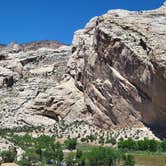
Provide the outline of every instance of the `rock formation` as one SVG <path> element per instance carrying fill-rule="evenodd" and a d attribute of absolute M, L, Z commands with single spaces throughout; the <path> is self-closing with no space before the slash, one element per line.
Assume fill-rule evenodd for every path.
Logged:
<path fill-rule="evenodd" d="M 43 112 L 38 113 L 39 108 L 36 108 L 36 110 L 31 109 L 31 108 L 35 102 L 35 106 L 40 102 L 40 109 L 42 106 L 42 102 L 36 100 L 46 91 L 50 89 L 54 92 L 53 88 L 57 86 L 58 82 L 64 77 L 66 66 L 70 53 L 70 46 L 66 46 L 56 42 L 41 41 L 41 42 L 32 43 L 21 45 L 13 43 L 5 47 L 2 47 L 0 51 L 0 94 L 1 92 L 0 101 L 1 106 L 0 111 L 0 124 L 1 128 L 16 128 L 22 126 L 35 126 L 46 125 L 51 124 L 56 122 L 54 120 L 41 115 L 45 112 L 43 107 Z"/>
<path fill-rule="evenodd" d="M 69 61 L 68 66 L 68 71 L 75 80 L 76 87 L 85 93 L 84 94 L 85 103 L 91 115 L 92 122 L 99 126 L 107 128 L 112 127 L 141 126 L 146 125 L 156 127 L 166 127 L 166 48 L 165 44 L 166 38 L 166 7 L 165 5 L 156 10 L 135 12 L 123 10 L 112 10 L 102 16 L 93 18 L 86 26 L 85 29 L 77 31 L 74 37 L 72 51 L 72 57 Z"/>
<path fill-rule="evenodd" d="M 17 128 L 23 126 L 46 126 L 54 124 L 58 121 L 63 120 L 67 123 L 77 120 L 81 121 L 83 120 L 93 125 L 106 129 L 131 127 L 142 128 L 146 126 L 164 128 L 166 127 L 166 48 L 165 44 L 166 38 L 166 7 L 165 5 L 158 9 L 150 11 L 141 11 L 137 12 L 122 10 L 112 10 L 101 16 L 93 18 L 84 29 L 75 32 L 72 46 L 66 46 L 56 42 L 43 41 L 20 45 L 15 42 L 7 46 L 0 45 L 0 106 L 0 124 L 1 128 Z"/>

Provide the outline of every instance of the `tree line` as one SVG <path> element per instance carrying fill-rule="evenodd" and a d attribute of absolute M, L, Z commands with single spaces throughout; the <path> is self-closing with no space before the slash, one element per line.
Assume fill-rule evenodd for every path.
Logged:
<path fill-rule="evenodd" d="M 134 140 L 131 138 L 130 138 L 126 140 L 122 140 L 118 142 L 118 148 L 120 149 L 134 151 L 142 151 L 157 152 L 157 151 L 166 152 L 166 140 L 160 141 L 152 139 L 152 140 L 145 138 L 142 140 Z"/>
<path fill-rule="evenodd" d="M 16 160 L 17 156 L 17 153 L 15 149 L 9 149 L 9 151 L 4 151 L 0 152 L 0 157 L 2 157 L 3 163 L 8 162 L 16 162 L 21 166 L 29 166 L 36 165 L 36 164 L 45 166 L 46 165 L 62 166 L 64 164 L 67 166 L 117 166 L 121 163 L 125 166 L 133 166 L 134 164 L 134 160 L 133 156 L 129 155 L 127 155 L 120 150 L 106 147 L 98 147 L 90 148 L 85 151 L 80 150 L 82 149 L 77 148 L 77 139 L 75 138 L 69 138 L 62 144 L 58 142 L 56 142 L 55 137 L 51 136 L 42 135 L 36 138 L 34 138 L 30 135 L 26 134 L 23 136 L 12 134 L 8 139 L 16 145 L 22 148 L 24 151 L 20 160 L 18 161 Z M 70 152 L 64 155 L 63 149 L 67 149 L 71 151 Z"/>

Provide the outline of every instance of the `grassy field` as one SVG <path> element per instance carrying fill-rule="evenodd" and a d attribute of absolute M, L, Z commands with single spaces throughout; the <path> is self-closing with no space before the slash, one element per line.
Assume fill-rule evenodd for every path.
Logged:
<path fill-rule="evenodd" d="M 134 154 L 132 153 L 130 154 L 133 154 L 135 159 L 136 163 L 137 166 L 166 166 L 166 154 L 162 153 L 162 154 L 157 153 L 143 152 L 134 152 Z M 97 146 L 93 145 L 88 145 L 90 144 L 82 143 L 84 144 L 79 144 L 78 143 L 77 148 L 83 151 L 87 151 L 92 148 Z"/>
<path fill-rule="evenodd" d="M 166 156 L 162 155 L 154 154 L 136 154 L 134 155 L 136 163 L 138 166 L 166 166 Z"/>
<path fill-rule="evenodd" d="M 81 143 L 83 144 L 78 144 L 77 147 L 77 149 L 84 151 L 87 151 L 95 147 L 97 147 L 97 145 L 93 145 L 85 143 Z"/>

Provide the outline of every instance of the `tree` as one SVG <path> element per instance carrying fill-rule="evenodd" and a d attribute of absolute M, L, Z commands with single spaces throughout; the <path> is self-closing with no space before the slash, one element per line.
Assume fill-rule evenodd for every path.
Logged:
<path fill-rule="evenodd" d="M 128 154 L 129 155 L 125 155 L 124 161 L 125 159 L 124 166 L 134 166 L 135 164 L 134 157 L 132 155 Z"/>
<path fill-rule="evenodd" d="M 155 140 L 149 140 L 149 151 L 154 152 L 156 152 L 158 148 L 158 142 Z"/>
<path fill-rule="evenodd" d="M 66 166 L 74 166 L 76 162 L 75 155 L 74 153 L 70 153 L 66 158 L 65 160 L 66 164 Z"/>
<path fill-rule="evenodd" d="M 166 140 L 163 140 L 160 144 L 161 149 L 164 153 L 166 150 Z"/>
<path fill-rule="evenodd" d="M 120 163 L 120 159 L 122 159 L 122 155 L 121 152 L 110 148 L 100 147 L 96 148 L 94 148 L 87 152 L 84 152 L 83 155 L 81 159 L 81 164 L 79 165 L 84 166 L 112 166 L 119 165 Z"/>
<path fill-rule="evenodd" d="M 18 151 L 13 150 L 9 150 L 7 151 L 3 151 L 0 153 L 0 157 L 1 156 L 4 163 L 10 162 L 14 162 L 16 160 L 17 152 Z"/>
<path fill-rule="evenodd" d="M 62 160 L 63 160 L 63 155 L 64 157 L 61 145 L 58 141 L 57 143 L 51 145 L 52 148 L 51 153 L 51 157 L 54 161 L 55 164 L 56 162 L 58 166 L 59 166 Z"/>
<path fill-rule="evenodd" d="M 79 159 L 82 157 L 83 153 L 81 150 L 77 150 L 76 153 L 76 158 Z"/>
<path fill-rule="evenodd" d="M 27 150 L 22 156 L 22 159 L 17 163 L 21 166 L 32 166 L 33 163 L 38 163 L 36 162 L 40 161 L 39 156 L 40 155 L 36 154 L 35 150 L 31 149 Z"/>
<path fill-rule="evenodd" d="M 104 145 L 105 140 L 103 136 L 100 136 L 99 139 L 99 144 Z"/>
<path fill-rule="evenodd" d="M 67 149 L 72 150 L 76 149 L 77 143 L 77 139 L 75 138 L 70 138 L 64 142 Z"/>
<path fill-rule="evenodd" d="M 135 141 L 133 139 L 129 138 L 128 140 L 120 141 L 118 144 L 118 148 L 122 149 L 131 150 L 136 150 L 137 149 L 137 145 Z"/>

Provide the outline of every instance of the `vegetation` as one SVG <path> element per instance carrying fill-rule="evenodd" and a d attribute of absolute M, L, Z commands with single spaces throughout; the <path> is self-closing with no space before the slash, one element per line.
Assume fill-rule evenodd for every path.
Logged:
<path fill-rule="evenodd" d="M 64 146 L 67 150 L 68 149 L 74 152 L 72 152 L 67 154 L 67 155 L 64 159 L 64 155 L 62 147 L 63 147 L 59 142 L 56 142 L 54 137 L 50 136 L 42 135 L 36 138 L 34 138 L 31 136 L 27 134 L 21 136 L 14 134 L 12 134 L 7 138 L 16 145 L 20 147 L 24 150 L 21 160 L 17 162 L 21 166 L 29 166 L 38 164 L 39 165 L 53 165 L 60 166 L 62 161 L 65 162 L 67 166 L 74 166 L 78 165 L 79 166 L 102 166 L 100 165 L 107 166 L 115 166 L 119 164 L 120 162 L 125 164 L 125 160 L 128 159 L 121 151 L 110 148 L 102 147 L 89 147 L 85 150 L 83 151 L 79 149 L 76 150 L 76 152 L 72 150 L 76 149 L 77 145 L 77 139 L 75 138 L 69 138 L 64 142 Z M 12 162 L 16 161 L 16 157 L 17 153 L 13 151 L 9 151 L 7 152 L 2 152 L 1 155 L 2 159 L 3 157 L 3 162 Z M 94 137 L 90 137 L 91 140 Z M 129 162 L 131 161 L 126 160 Z"/>
<path fill-rule="evenodd" d="M 5 163 L 8 162 L 14 162 L 15 161 L 17 156 L 17 152 L 15 150 L 11 149 L 7 151 L 2 151 L 0 154 L 1 157 L 3 162 Z"/>
<path fill-rule="evenodd" d="M 134 165 L 134 157 L 130 155 L 125 156 L 125 154 L 118 150 L 112 149 L 113 148 L 99 147 L 95 147 L 97 148 L 93 148 L 88 151 L 82 152 L 79 150 L 77 150 L 76 154 L 72 153 L 71 152 L 65 160 L 67 166 L 76 166 L 74 165 L 81 166 L 118 166 L 121 164 L 125 166 L 132 166 L 133 163 Z M 128 164 L 130 165 L 125 165 Z"/>
<path fill-rule="evenodd" d="M 120 141 L 118 144 L 118 148 L 121 149 L 128 151 L 144 151 L 155 152 L 159 151 L 162 152 L 166 152 L 166 140 L 160 141 L 154 140 L 150 140 L 146 138 L 143 140 L 138 140 L 136 141 L 130 138 L 130 139 Z"/>
<path fill-rule="evenodd" d="M 72 150 L 76 149 L 77 141 L 77 139 L 75 138 L 70 139 L 72 138 L 70 138 L 64 142 L 67 149 Z"/>
<path fill-rule="evenodd" d="M 0 133 L 7 139 L 24 150 L 21 160 L 17 162 L 21 166 L 43 165 L 48 165 L 61 166 L 63 161 L 68 166 L 119 166 L 117 165 L 126 166 L 135 166 L 135 159 L 138 164 L 138 158 L 142 158 L 136 154 L 152 153 L 156 153 L 157 152 L 165 154 L 166 150 L 166 140 L 161 141 L 145 139 L 143 140 L 134 140 L 130 138 L 126 140 L 120 139 L 118 143 L 117 143 L 115 138 L 111 132 L 97 134 L 93 131 L 89 132 L 85 137 L 70 138 L 70 137 L 61 144 L 57 142 L 54 135 L 52 136 L 40 135 L 39 137 L 35 138 L 28 134 L 22 135 L 18 135 L 11 132 L 7 131 L 6 135 L 4 130 Z M 17 154 L 15 149 L 11 149 L 8 151 L 4 151 L 0 153 L 0 157 L 2 158 L 3 162 L 12 162 L 16 161 Z M 88 144 L 94 142 L 99 144 L 97 146 Z M 105 143 L 112 147 L 104 147 L 101 145 L 105 144 Z M 72 152 L 63 152 L 64 148 L 69 150 Z M 80 124 L 76 123 L 76 127 L 78 128 Z M 164 159 L 161 160 L 165 160 L 165 156 Z M 112 145 L 118 145 L 116 146 Z"/>
<path fill-rule="evenodd" d="M 124 157 L 125 163 L 124 161 L 124 166 L 134 166 L 135 165 L 134 156 L 130 154 L 126 155 Z"/>
<path fill-rule="evenodd" d="M 20 164 L 18 165 L 28 166 L 32 165 L 35 163 L 40 163 L 44 165 L 47 163 L 51 163 L 55 164 L 56 162 L 56 166 L 59 166 L 61 162 L 63 159 L 63 153 L 61 145 L 59 142 L 55 142 L 55 141 L 54 137 L 46 136 L 47 135 L 42 135 L 36 138 L 34 138 L 27 134 L 23 135 L 25 136 L 13 135 L 10 137 L 10 141 L 11 141 L 20 147 L 25 151 L 22 157 L 21 161 L 17 162 Z"/>

